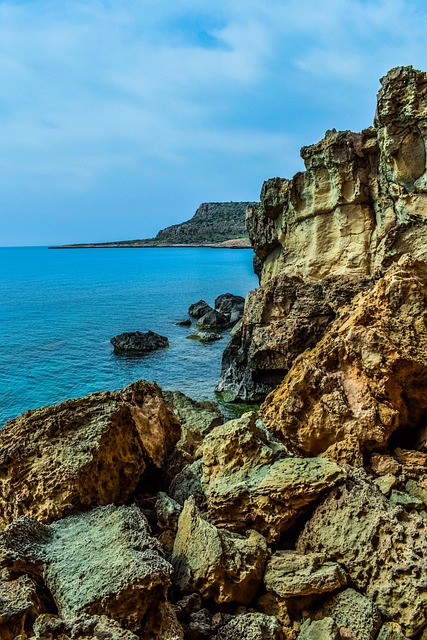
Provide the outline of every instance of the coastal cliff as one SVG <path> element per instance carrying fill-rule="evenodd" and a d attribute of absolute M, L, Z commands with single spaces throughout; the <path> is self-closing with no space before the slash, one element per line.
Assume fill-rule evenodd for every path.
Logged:
<path fill-rule="evenodd" d="M 323 140 L 300 150 L 307 170 L 295 175 L 292 180 L 273 178 L 263 183 L 259 204 L 248 208 L 247 221 L 250 237 L 255 253 L 255 264 L 261 287 L 249 295 L 242 324 L 224 353 L 221 378 L 218 388 L 228 399 L 248 401 L 261 399 L 282 380 L 296 357 L 307 348 L 314 346 L 341 306 L 357 293 L 370 287 L 386 268 L 406 252 L 422 259 L 427 258 L 427 183 L 426 160 L 427 120 L 427 75 L 410 67 L 399 67 L 390 71 L 381 81 L 374 126 L 359 133 L 328 131 Z"/>
<path fill-rule="evenodd" d="M 99 393 L 22 414 L 8 423 L 0 433 L 0 637 L 5 640 L 406 640 L 427 640 L 427 264 L 423 151 L 427 104 L 427 75 L 409 67 L 394 69 L 382 80 L 374 129 L 357 134 L 331 132 L 306 156 L 307 172 L 289 181 L 275 179 L 264 184 L 261 203 L 249 213 L 261 286 L 247 298 L 236 354 L 235 371 L 254 372 L 243 381 L 253 395 L 277 383 L 259 409 L 225 423 L 215 403 L 194 401 L 178 392 L 164 392 L 154 383 L 139 381 L 120 391 Z M 244 336 L 253 351 L 238 351 Z M 299 201 L 307 210 L 305 218 L 295 209 Z"/>
<path fill-rule="evenodd" d="M 184 246 L 207 246 L 215 248 L 247 248 L 251 246 L 246 225 L 246 210 L 248 206 L 254 206 L 255 202 L 211 202 L 200 204 L 192 218 L 182 223 L 176 224 L 159 231 L 155 238 L 99 243 L 84 243 L 68 245 L 53 246 L 48 248 L 55 249 L 78 248 L 134 248 Z"/>

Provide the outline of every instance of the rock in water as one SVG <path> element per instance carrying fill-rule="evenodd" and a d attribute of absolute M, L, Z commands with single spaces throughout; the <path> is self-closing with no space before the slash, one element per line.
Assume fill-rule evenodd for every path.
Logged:
<path fill-rule="evenodd" d="M 337 443 L 354 437 L 363 451 L 385 446 L 395 429 L 406 430 L 409 438 L 427 410 L 427 265 L 406 256 L 390 268 L 371 290 L 356 297 L 350 305 L 343 310 L 320 342 L 296 361 L 281 385 L 268 396 L 261 410 L 264 422 L 297 455 L 318 455 Z"/>
<path fill-rule="evenodd" d="M 145 354 L 158 349 L 169 347 L 169 342 L 168 338 L 151 331 L 145 333 L 137 331 L 135 332 L 131 332 L 123 333 L 114 337 L 110 341 L 114 348 L 114 353 L 117 355 L 127 355 L 134 356 L 145 355 Z"/>

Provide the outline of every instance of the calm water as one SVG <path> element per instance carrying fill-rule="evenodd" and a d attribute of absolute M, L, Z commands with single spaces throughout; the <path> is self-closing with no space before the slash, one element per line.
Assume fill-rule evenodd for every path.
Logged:
<path fill-rule="evenodd" d="M 188 306 L 201 298 L 212 304 L 217 295 L 227 292 L 243 295 L 258 285 L 252 270 L 252 250 L 173 249 L 112 249 L 50 250 L 37 246 L 33 248 L 0 248 L 0 424 L 24 411 L 96 391 L 118 389 L 138 379 L 154 380 L 166 389 L 178 389 L 196 399 L 213 398 L 213 390 L 219 374 L 221 357 L 227 338 L 206 346 L 186 338 L 192 329 L 175 326 L 175 321 L 185 316 Z M 170 347 L 139 358 L 114 357 L 109 340 L 112 336 L 125 331 L 146 331 L 150 329 L 169 337 Z"/>

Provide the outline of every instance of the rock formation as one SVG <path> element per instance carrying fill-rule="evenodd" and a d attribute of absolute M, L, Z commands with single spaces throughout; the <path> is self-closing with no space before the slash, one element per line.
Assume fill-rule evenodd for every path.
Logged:
<path fill-rule="evenodd" d="M 151 331 L 145 332 L 135 331 L 137 332 L 126 332 L 113 337 L 110 341 L 114 348 L 114 353 L 117 355 L 137 356 L 144 355 L 152 351 L 170 346 L 168 338 Z"/>
<path fill-rule="evenodd" d="M 358 134 L 329 132 L 324 141 L 302 151 L 308 170 L 289 181 L 275 179 L 264 184 L 261 204 L 251 216 L 262 286 L 247 299 L 243 321 L 228 352 L 235 348 L 238 393 L 260 394 L 279 382 L 259 409 L 225 423 L 215 404 L 196 402 L 178 392 L 162 392 L 154 383 L 138 382 L 121 391 L 96 394 L 25 414 L 7 424 L 0 436 L 0 637 L 6 640 L 394 640 L 427 639 L 427 267 L 423 207 L 425 117 L 427 76 L 406 67 L 390 71 L 380 92 L 375 128 Z M 229 298 L 218 301 L 218 314 L 232 313 Z M 205 302 L 194 313 L 206 315 Z M 240 352 L 242 335 L 250 340 Z"/>
<path fill-rule="evenodd" d="M 364 290 L 405 252 L 424 260 L 427 256 L 427 225 L 425 214 L 427 204 L 425 148 L 427 136 L 427 75 L 410 67 L 396 67 L 381 80 L 374 126 L 359 133 L 328 131 L 323 140 L 300 151 L 307 170 L 290 180 L 276 178 L 266 181 L 261 189 L 260 204 L 248 208 L 248 229 L 255 252 L 261 289 L 251 294 L 247 301 L 242 325 L 224 354 L 222 373 L 218 388 L 229 400 L 260 400 L 281 381 L 298 355 L 317 342 L 342 305 L 360 291 Z"/>

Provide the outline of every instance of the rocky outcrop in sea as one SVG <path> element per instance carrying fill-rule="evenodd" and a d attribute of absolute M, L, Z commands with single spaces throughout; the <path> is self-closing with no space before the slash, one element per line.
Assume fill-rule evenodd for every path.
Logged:
<path fill-rule="evenodd" d="M 196 402 L 178 392 L 164 392 L 154 383 L 140 381 L 119 392 L 100 393 L 26 413 L 8 423 L 0 433 L 0 638 L 13 640 L 426 640 L 427 628 L 427 271 L 421 138 L 425 139 L 427 74 L 400 67 L 387 74 L 379 95 L 376 129 L 361 134 L 331 133 L 316 148 L 323 150 L 293 182 L 274 180 L 257 214 L 265 234 L 257 249 L 262 286 L 246 300 L 236 350 L 246 335 L 248 350 L 237 353 L 235 386 L 251 398 L 261 396 L 272 386 L 258 413 L 249 412 L 226 422 L 215 403 Z M 286 203 L 288 220 L 271 214 Z M 194 314 L 211 313 L 204 302 Z"/>

